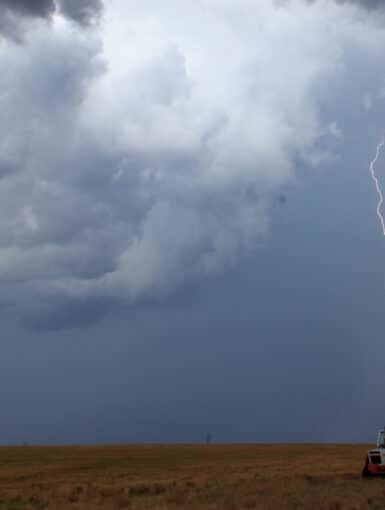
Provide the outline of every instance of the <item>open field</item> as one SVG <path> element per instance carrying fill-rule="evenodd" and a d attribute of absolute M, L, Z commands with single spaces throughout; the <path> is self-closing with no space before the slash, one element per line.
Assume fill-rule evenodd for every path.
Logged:
<path fill-rule="evenodd" d="M 44 509 L 103 510 L 121 509 L 144 510 L 189 509 L 193 510 L 278 509 L 323 509 L 334 510 L 385 509 L 385 479 L 362 480 L 360 474 L 367 445 L 259 445 L 162 446 L 145 446 L 67 447 L 10 447 L 0 448 L 0 510 Z"/>

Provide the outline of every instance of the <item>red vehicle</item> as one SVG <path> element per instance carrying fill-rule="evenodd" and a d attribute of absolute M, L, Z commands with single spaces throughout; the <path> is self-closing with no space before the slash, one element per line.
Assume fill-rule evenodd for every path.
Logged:
<path fill-rule="evenodd" d="M 367 453 L 364 467 L 362 471 L 362 476 L 365 477 L 380 475 L 385 475 L 385 429 L 379 431 L 377 437 L 377 447 L 368 451 Z"/>

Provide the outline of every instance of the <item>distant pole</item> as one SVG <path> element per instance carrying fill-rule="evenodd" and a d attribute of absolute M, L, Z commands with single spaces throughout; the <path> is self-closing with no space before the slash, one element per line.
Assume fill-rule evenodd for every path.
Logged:
<path fill-rule="evenodd" d="M 211 444 L 212 440 L 212 436 L 211 433 L 207 433 L 206 438 L 206 445 L 207 445 Z"/>

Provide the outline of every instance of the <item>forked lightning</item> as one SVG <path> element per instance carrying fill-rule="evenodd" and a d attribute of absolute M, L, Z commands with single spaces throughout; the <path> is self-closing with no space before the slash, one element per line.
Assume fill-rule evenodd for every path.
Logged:
<path fill-rule="evenodd" d="M 375 173 L 375 165 L 380 155 L 381 150 L 385 143 L 385 138 L 383 137 L 380 143 L 377 145 L 375 158 L 371 161 L 370 166 L 370 173 L 375 185 L 379 198 L 377 206 L 376 212 L 381 224 L 382 228 L 383 235 L 385 236 L 385 224 L 384 219 L 381 212 L 381 208 L 384 200 L 383 196 L 378 179 Z"/>

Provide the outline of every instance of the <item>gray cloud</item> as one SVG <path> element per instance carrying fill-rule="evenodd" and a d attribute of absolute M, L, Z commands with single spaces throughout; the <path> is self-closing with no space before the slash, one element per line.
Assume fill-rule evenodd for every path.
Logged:
<path fill-rule="evenodd" d="M 370 9 L 385 8 L 383 0 L 335 0 L 338 2 L 336 3 L 345 4 L 351 4 L 358 5 L 366 9 Z"/>
<path fill-rule="evenodd" d="M 257 4 L 250 14 L 247 0 L 223 8 L 213 1 L 202 25 L 201 7 L 192 3 L 184 4 L 184 15 L 190 20 L 191 32 L 180 27 L 181 4 L 170 0 L 154 11 L 152 2 L 146 0 L 134 8 L 118 0 L 111 3 L 103 38 L 93 31 L 86 39 L 66 23 L 43 25 L 29 34 L 27 45 L 21 47 L 6 42 L 0 46 L 0 67 L 8 71 L 0 74 L 0 303 L 16 310 L 29 325 L 51 328 L 87 322 L 112 306 L 161 299 L 185 283 L 216 275 L 235 265 L 243 255 L 256 249 L 269 230 L 269 211 L 283 185 L 294 181 L 297 164 L 311 168 L 331 157 L 326 148 L 335 147 L 343 133 L 344 118 L 335 116 L 341 101 L 340 92 L 354 78 L 357 108 L 363 108 L 364 94 L 370 94 L 372 102 L 380 100 L 384 83 L 355 80 L 364 62 L 368 78 L 376 73 L 377 60 L 385 47 L 385 34 L 373 31 L 346 8 L 348 20 L 337 33 L 329 27 L 338 26 L 337 9 L 317 4 L 310 11 L 303 2 L 292 3 L 284 10 L 275 8 L 269 0 Z M 93 9 L 70 15 L 83 22 L 91 21 Z M 265 19 L 258 31 L 250 19 Z M 304 34 L 300 29 L 304 24 L 310 28 Z"/>
<path fill-rule="evenodd" d="M 12 11 L 26 15 L 40 17 L 47 17 L 54 12 L 55 8 L 55 2 L 52 0 L 0 0 L 0 7 L 6 8 Z"/>
<path fill-rule="evenodd" d="M 358 6 L 362 8 L 370 11 L 371 10 L 383 9 L 385 8 L 383 0 L 331 0 L 340 5 L 345 5 L 350 6 L 348 5 Z M 312 4 L 319 2 L 319 0 L 305 0 L 307 3 Z M 291 0 L 283 0 L 283 5 Z"/>
<path fill-rule="evenodd" d="M 59 0 L 58 3 L 59 9 L 62 14 L 81 23 L 86 24 L 99 15 L 102 9 L 102 0 Z M 57 8 L 56 2 L 53 0 L 0 0 L 0 8 L 6 9 L 15 13 L 29 16 L 46 18 L 53 14 Z"/>
<path fill-rule="evenodd" d="M 57 11 L 66 17 L 84 26 L 92 24 L 99 19 L 103 5 L 101 0 L 60 0 L 56 2 L 53 0 L 0 0 L 0 34 L 11 39 L 21 42 L 26 31 L 32 28 L 31 24 L 33 20 L 44 19 L 50 19 L 53 14 Z"/>
<path fill-rule="evenodd" d="M 79 23 L 84 25 L 88 25 L 92 23 L 99 18 L 103 7 L 102 0 L 60 0 L 60 10 L 63 15 L 69 18 L 74 20 Z"/>

